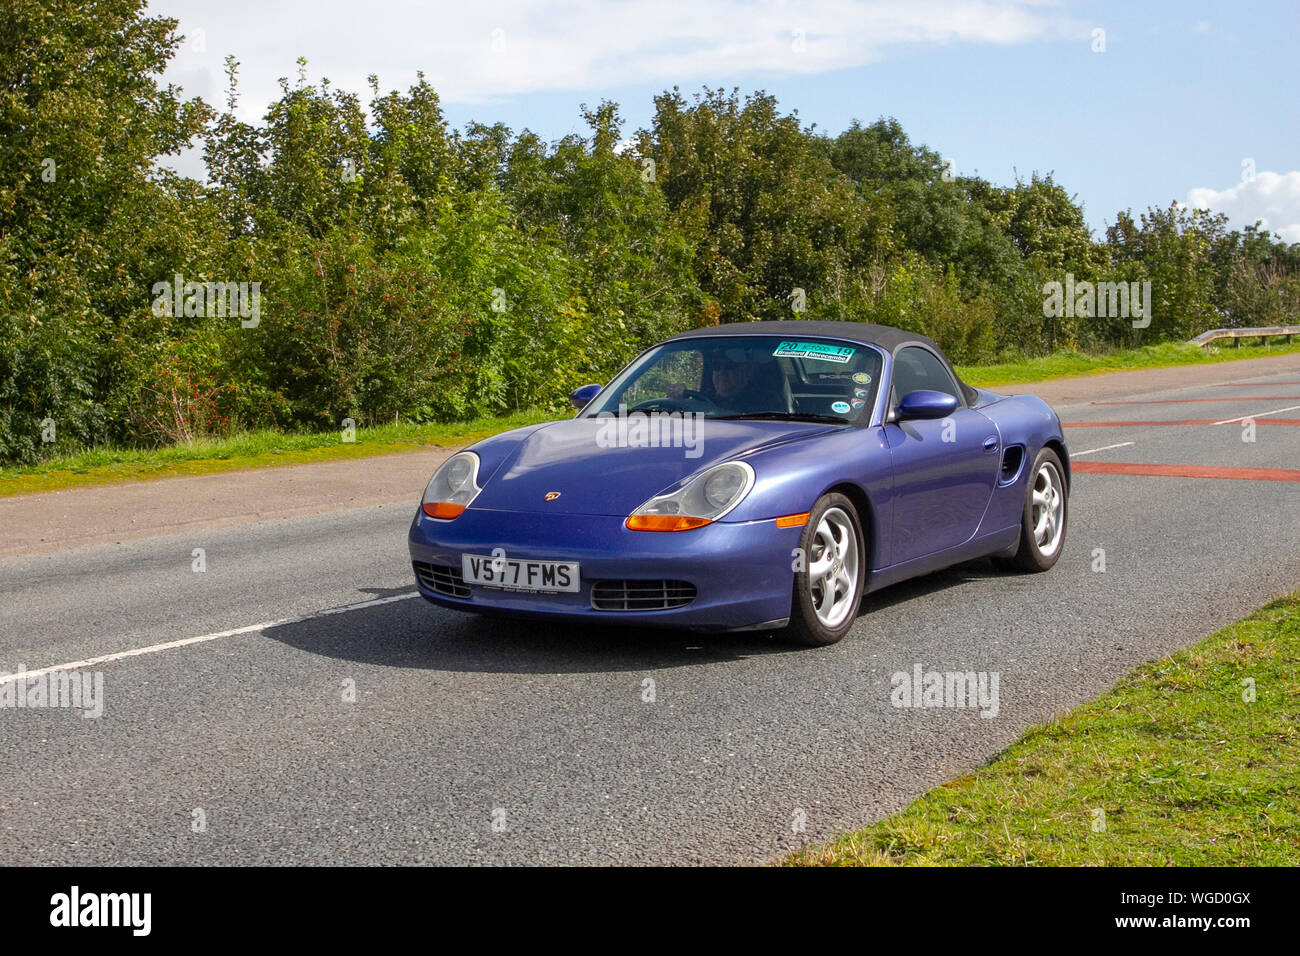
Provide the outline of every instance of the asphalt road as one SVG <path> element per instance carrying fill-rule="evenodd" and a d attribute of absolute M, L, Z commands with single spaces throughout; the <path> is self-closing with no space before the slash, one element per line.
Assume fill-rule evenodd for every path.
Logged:
<path fill-rule="evenodd" d="M 103 673 L 102 717 L 87 720 L 75 708 L 0 708 L 0 864 L 750 863 L 867 823 L 993 755 L 1027 728 L 1100 693 L 1134 665 L 1180 648 L 1300 583 L 1300 483 L 1284 478 L 1300 466 L 1300 373 L 1257 375 L 1228 364 L 1217 382 L 1059 407 L 1077 462 L 1065 555 L 1047 575 L 1008 576 L 979 561 L 869 597 L 852 635 L 831 649 L 800 650 L 770 635 L 717 636 L 509 623 L 457 615 L 413 598 L 404 534 L 415 504 L 388 504 L 0 560 L 0 673 L 111 657 L 80 670 Z M 891 674 L 926 669 L 998 673 L 997 716 L 974 709 L 892 707 Z M 1145 474 L 1154 465 L 1213 466 L 1214 478 Z M 1253 443 L 1240 423 L 1160 425 L 1158 421 L 1219 422 L 1251 414 L 1257 420 Z M 1081 828 L 1090 825 L 1090 807 L 1074 807 Z M 193 571 L 195 548 L 203 548 L 206 571 Z"/>

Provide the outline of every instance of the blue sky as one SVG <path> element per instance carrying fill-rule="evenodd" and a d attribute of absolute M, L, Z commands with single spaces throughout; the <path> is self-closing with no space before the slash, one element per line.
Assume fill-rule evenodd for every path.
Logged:
<path fill-rule="evenodd" d="M 251 120 L 277 92 L 276 78 L 295 75 L 298 55 L 309 59 L 309 77 L 328 76 L 335 85 L 365 93 L 365 75 L 377 71 L 383 88 L 405 87 L 422 68 L 440 92 L 449 120 L 458 127 L 471 119 L 532 129 L 549 140 L 584 129 L 578 104 L 618 100 L 630 131 L 649 122 L 654 94 L 677 84 L 687 94 L 704 86 L 766 90 L 822 131 L 839 132 L 854 119 L 896 116 L 912 138 L 951 158 L 958 173 L 977 173 L 1000 184 L 1047 170 L 1084 205 L 1089 224 L 1099 233 L 1123 209 L 1190 201 L 1228 213 L 1237 226 L 1262 218 L 1291 242 L 1300 242 L 1300 97 L 1295 68 L 1300 32 L 1300 6 L 1295 0 L 1253 3 L 966 0 L 617 0 L 499 0 L 470 4 L 388 2 L 367 7 L 352 0 L 152 0 L 151 12 L 177 17 L 188 40 L 168 77 L 215 103 L 222 103 L 222 58 L 229 52 L 240 58 L 243 115 Z M 1245 161 L 1253 161 L 1254 179 L 1243 176 Z"/>

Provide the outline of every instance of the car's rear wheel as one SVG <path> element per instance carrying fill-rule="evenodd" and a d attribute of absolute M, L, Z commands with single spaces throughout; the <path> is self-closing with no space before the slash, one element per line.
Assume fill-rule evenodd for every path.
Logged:
<path fill-rule="evenodd" d="M 1007 569 L 1034 572 L 1046 571 L 1055 565 L 1063 548 L 1068 519 L 1068 487 L 1064 479 L 1064 469 L 1058 456 L 1051 448 L 1043 448 L 1035 459 L 1028 482 L 1023 509 L 1020 539 L 1014 556 L 995 558 L 998 565 Z"/>
<path fill-rule="evenodd" d="M 851 501 L 843 495 L 832 493 L 821 497 L 814 506 L 800 542 L 802 561 L 795 577 L 789 634 L 794 639 L 811 646 L 826 646 L 840 641 L 853 625 L 861 601 L 865 574 L 866 556 L 860 519 Z"/>

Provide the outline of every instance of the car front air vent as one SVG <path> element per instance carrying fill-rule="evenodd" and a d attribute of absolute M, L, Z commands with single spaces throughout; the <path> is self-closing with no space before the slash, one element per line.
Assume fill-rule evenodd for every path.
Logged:
<path fill-rule="evenodd" d="M 428 589 L 450 597 L 465 598 L 470 597 L 470 589 L 465 583 L 460 569 L 451 567 L 420 562 L 413 562 L 413 566 L 419 582 Z"/>
<path fill-rule="evenodd" d="M 682 607 L 688 604 L 696 597 L 697 591 L 694 585 L 684 581 L 666 580 L 604 580 L 593 583 L 591 594 L 591 604 L 594 609 L 608 611 L 631 611 L 662 610 Z"/>

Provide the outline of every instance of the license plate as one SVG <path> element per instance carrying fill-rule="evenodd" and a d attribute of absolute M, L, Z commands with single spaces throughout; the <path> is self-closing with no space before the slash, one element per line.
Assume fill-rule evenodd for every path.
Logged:
<path fill-rule="evenodd" d="M 541 593 L 575 593 L 580 590 L 578 562 L 518 559 L 480 555 L 462 554 L 462 575 L 467 584 L 499 589 Z"/>

